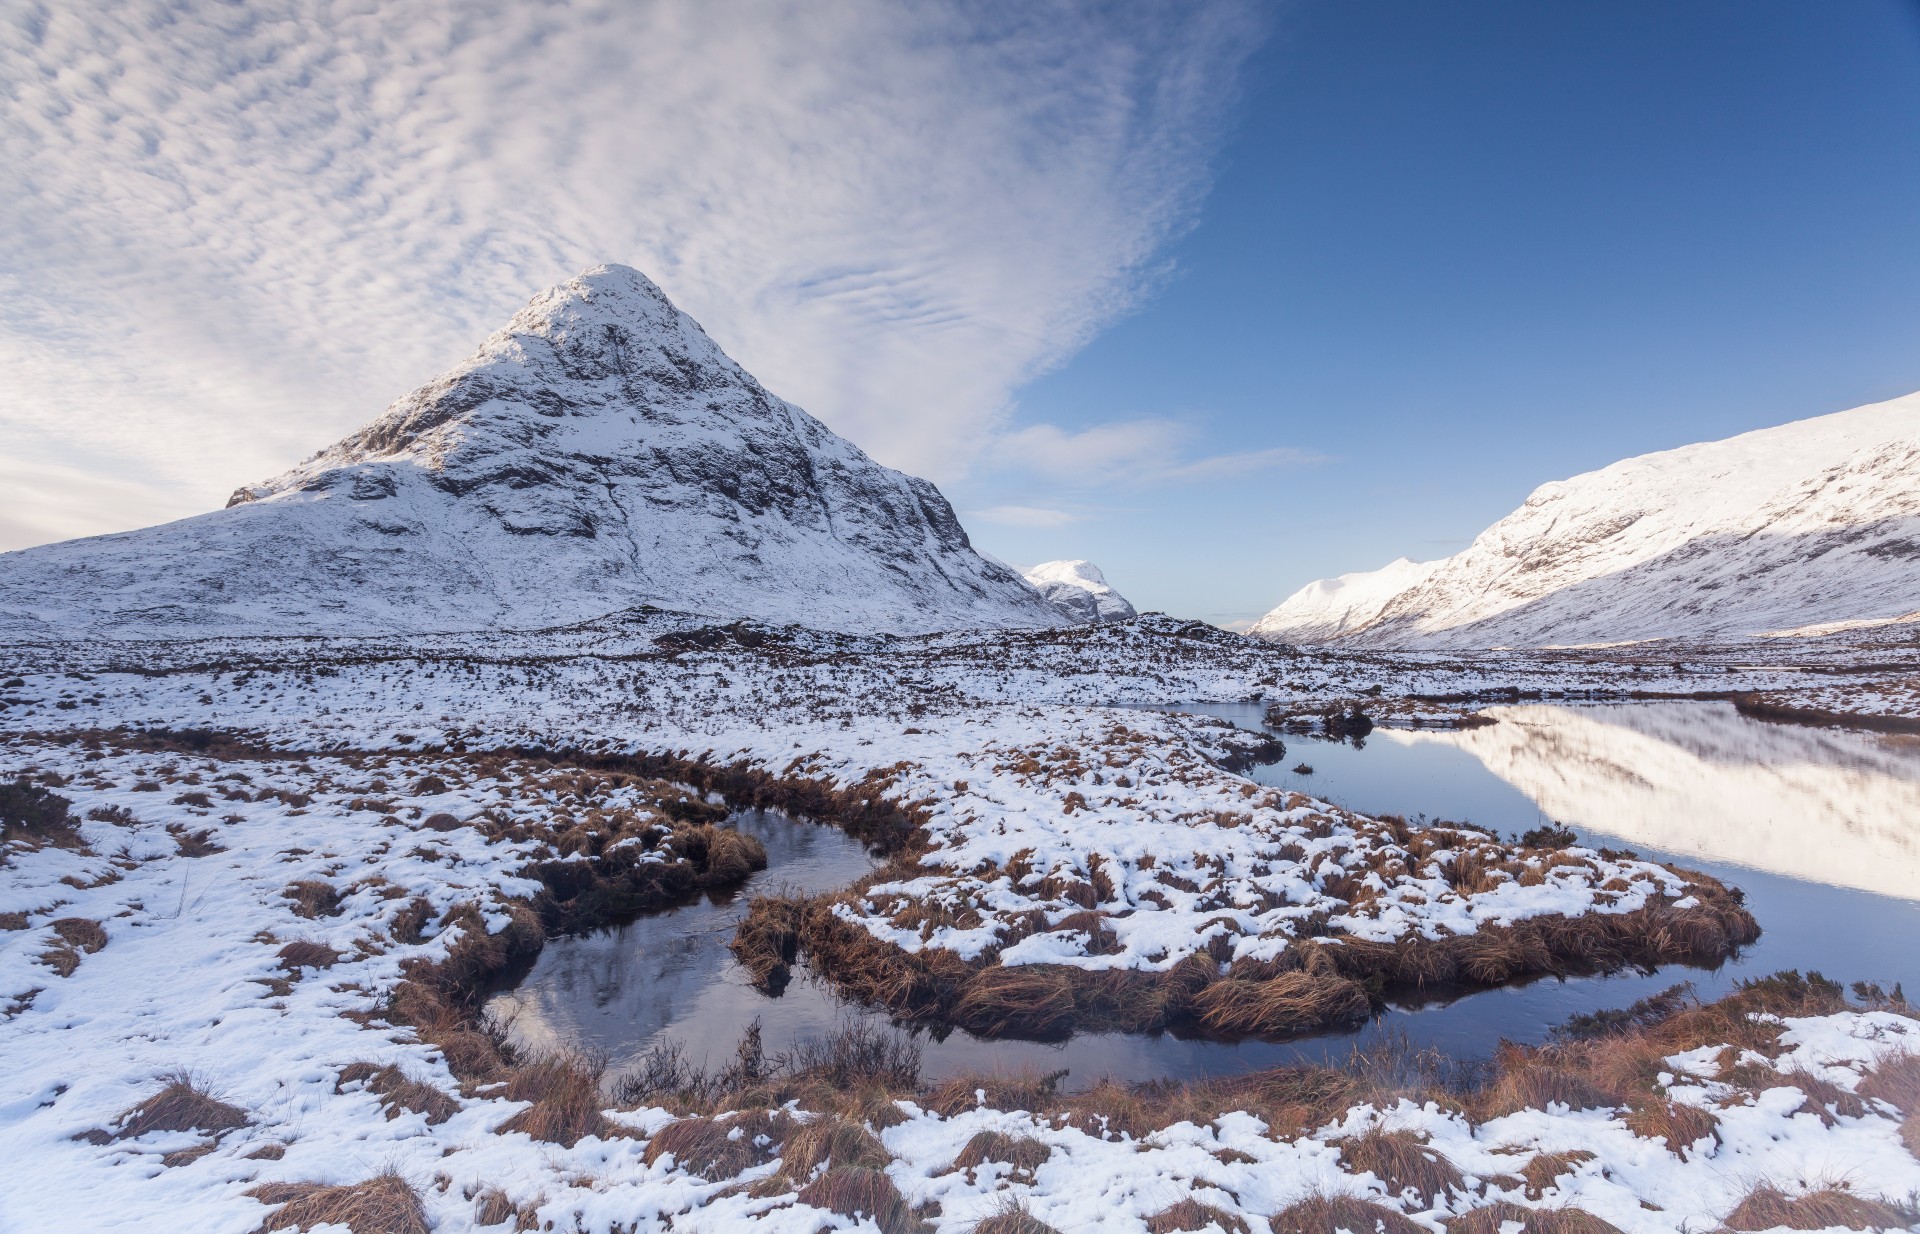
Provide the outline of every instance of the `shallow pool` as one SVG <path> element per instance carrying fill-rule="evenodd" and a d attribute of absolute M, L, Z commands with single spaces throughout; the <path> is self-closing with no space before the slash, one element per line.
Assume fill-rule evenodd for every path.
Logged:
<path fill-rule="evenodd" d="M 1083 1034 L 1060 1044 L 979 1040 L 959 1031 L 939 1038 L 921 1030 L 924 1071 L 932 1077 L 977 1070 L 1067 1070 L 1075 1087 L 1109 1075 L 1130 1080 L 1217 1074 L 1344 1055 L 1357 1041 L 1395 1032 L 1462 1058 L 1485 1057 L 1501 1038 L 1533 1043 L 1571 1014 L 1620 1006 L 1685 979 L 1711 997 L 1742 977 L 1788 968 L 1815 969 L 1839 980 L 1920 983 L 1920 741 L 1755 722 L 1720 703 L 1660 703 L 1598 707 L 1525 706 L 1495 709 L 1496 724 L 1466 731 L 1375 732 L 1358 745 L 1288 735 L 1286 756 L 1252 776 L 1364 812 L 1467 821 L 1514 833 L 1550 820 L 1572 826 L 1587 844 L 1622 847 L 1709 873 L 1743 889 L 1765 933 L 1759 941 L 1713 971 L 1682 967 L 1511 986 L 1418 1005 L 1393 1005 L 1362 1030 L 1277 1043 L 1188 1041 L 1168 1035 Z M 585 936 L 551 940 L 531 968 L 489 1002 L 527 1047 L 579 1046 L 602 1051 L 617 1072 L 669 1041 L 719 1065 L 747 1025 L 758 1018 L 769 1053 L 824 1033 L 841 1020 L 883 1018 L 843 1003 L 802 970 L 779 998 L 758 993 L 726 949 L 748 897 L 784 885 L 815 893 L 846 885 L 873 862 L 858 843 L 833 828 L 750 811 L 731 820 L 766 843 L 770 866 L 735 894 L 706 898 Z M 1258 704 L 1181 706 L 1256 729 L 1263 721 Z"/>

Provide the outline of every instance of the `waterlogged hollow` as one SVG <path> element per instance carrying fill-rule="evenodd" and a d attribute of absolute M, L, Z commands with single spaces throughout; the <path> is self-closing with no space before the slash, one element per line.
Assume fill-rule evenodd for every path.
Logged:
<path fill-rule="evenodd" d="M 1392 1031 L 1462 1058 L 1485 1057 L 1500 1038 L 1534 1044 L 1571 1014 L 1621 1006 L 1686 979 L 1710 998 L 1743 977 L 1798 967 L 1845 981 L 1899 982 L 1920 989 L 1920 808 L 1920 740 L 1785 726 L 1747 719 L 1725 703 L 1661 703 L 1598 707 L 1529 706 L 1494 709 L 1495 725 L 1463 731 L 1374 731 L 1360 746 L 1289 735 L 1285 758 L 1253 770 L 1253 777 L 1366 812 L 1469 821 L 1510 833 L 1560 821 L 1593 846 L 1631 847 L 1644 856 L 1698 869 L 1744 889 L 1765 934 L 1714 971 L 1682 967 L 1510 986 L 1419 1005 L 1391 1005 L 1363 1030 L 1277 1042 L 1208 1043 L 1163 1035 L 1081 1034 L 1060 1045 L 920 1033 L 924 1071 L 932 1077 L 991 1070 L 1067 1070 L 1075 1088 L 1109 1075 L 1129 1080 L 1195 1077 L 1343 1056 L 1356 1040 Z M 752 810 L 730 820 L 765 843 L 770 865 L 737 892 L 709 897 L 580 937 L 552 939 L 532 966 L 491 999 L 489 1010 L 512 1019 L 516 1042 L 537 1051 L 567 1045 L 603 1051 L 617 1073 L 660 1045 L 677 1044 L 691 1060 L 721 1064 L 746 1026 L 757 1019 L 771 1054 L 851 1020 L 884 1021 L 883 1015 L 842 1002 L 802 967 L 779 998 L 758 993 L 726 948 L 750 898 L 785 886 L 812 894 L 846 886 L 874 864 L 859 842 L 832 828 Z M 1258 729 L 1263 716 L 1257 703 L 1181 707 Z"/>

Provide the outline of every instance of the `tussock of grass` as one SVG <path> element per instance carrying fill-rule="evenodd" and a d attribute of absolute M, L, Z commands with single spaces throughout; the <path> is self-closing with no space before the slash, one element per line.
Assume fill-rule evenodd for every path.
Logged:
<path fill-rule="evenodd" d="M 0 843 L 19 841 L 33 847 L 49 846 L 80 850 L 86 847 L 70 812 L 71 801 L 21 777 L 10 782 L 0 783 Z"/>
<path fill-rule="evenodd" d="M 512 1101 L 531 1101 L 533 1105 L 511 1117 L 495 1129 L 501 1133 L 524 1132 L 532 1138 L 569 1147 L 588 1135 L 606 1138 L 629 1134 L 604 1116 L 605 1103 L 599 1086 L 605 1065 L 597 1059 L 582 1055 L 558 1055 L 525 1065 L 515 1070 L 502 1095 Z"/>
<path fill-rule="evenodd" d="M 1423 1142 L 1415 1133 L 1404 1131 L 1382 1131 L 1376 1129 L 1363 1135 L 1341 1139 L 1339 1146 L 1341 1162 L 1352 1173 L 1371 1173 L 1383 1181 L 1391 1195 L 1400 1196 L 1412 1190 L 1425 1206 L 1431 1206 L 1436 1198 L 1464 1185 L 1463 1176 L 1443 1155 Z"/>
<path fill-rule="evenodd" d="M 722 1122 L 711 1118 L 695 1117 L 670 1123 L 654 1134 L 644 1153 L 644 1159 L 649 1165 L 669 1155 L 677 1166 L 713 1182 L 730 1178 L 767 1160 L 767 1153 L 754 1143 L 757 1134 L 750 1122 Z"/>
<path fill-rule="evenodd" d="M 1261 982 L 1228 978 L 1207 986 L 1193 1003 L 1200 1022 L 1208 1031 L 1226 1036 L 1273 1035 L 1296 1032 L 1327 1024 L 1364 1021 L 1372 1007 L 1366 991 L 1357 983 L 1341 977 L 1330 977 L 1291 971 Z"/>
<path fill-rule="evenodd" d="M 783 1171 L 796 1182 L 809 1178 L 823 1165 L 839 1168 L 845 1167 L 884 1168 L 893 1158 L 865 1127 L 830 1113 L 801 1126 L 790 1133 L 781 1149 Z"/>
<path fill-rule="evenodd" d="M 1031 1213 L 1019 1199 L 1010 1196 L 1003 1199 L 999 1210 L 981 1219 L 973 1226 L 971 1234 L 1062 1234 L 1058 1229 L 1040 1220 Z"/>
<path fill-rule="evenodd" d="M 281 894 L 291 902 L 292 911 L 298 916 L 309 919 L 339 915 L 341 893 L 337 888 L 321 880 L 299 880 L 287 886 Z"/>
<path fill-rule="evenodd" d="M 349 1084 L 364 1083 L 369 1091 L 379 1095 L 387 1117 L 390 1121 L 406 1111 L 421 1114 L 429 1124 L 441 1124 L 459 1111 L 459 1103 L 447 1093 L 427 1082 L 409 1078 L 397 1065 L 380 1066 L 366 1062 L 355 1062 L 343 1068 L 335 1087 L 335 1092 L 342 1092 Z"/>
<path fill-rule="evenodd" d="M 1237 1215 L 1187 1197 L 1166 1208 L 1148 1216 L 1145 1221 L 1148 1234 L 1179 1234 L 1216 1227 L 1227 1234 L 1251 1234 L 1247 1221 Z"/>
<path fill-rule="evenodd" d="M 277 954 L 281 967 L 290 971 L 297 971 L 303 968 L 327 969 L 336 964 L 341 957 L 341 953 L 329 945 L 307 940 L 296 940 L 281 947 Z"/>
<path fill-rule="evenodd" d="M 810 1183 L 798 1193 L 799 1202 L 849 1217 L 864 1216 L 873 1220 L 883 1234 L 917 1234 L 924 1226 L 913 1214 L 891 1180 L 879 1169 L 855 1166 L 833 1168 Z"/>
<path fill-rule="evenodd" d="M 1771 1184 L 1764 1183 L 1754 1188 L 1725 1219 L 1725 1229 L 1736 1231 L 1756 1231 L 1784 1228 L 1794 1230 L 1814 1230 L 1842 1227 L 1854 1230 L 1905 1230 L 1916 1213 L 1904 1213 L 1883 1202 L 1857 1195 L 1834 1186 L 1792 1196 Z"/>
<path fill-rule="evenodd" d="M 1519 1223 L 1525 1234 L 1624 1234 L 1619 1228 L 1591 1213 L 1579 1208 L 1532 1208 L 1503 1201 L 1499 1201 L 1471 1211 L 1446 1223 L 1447 1234 L 1499 1234 L 1508 1223 Z"/>
<path fill-rule="evenodd" d="M 1667 1150 L 1677 1156 L 1685 1158 L 1695 1144 L 1703 1140 L 1719 1141 L 1719 1121 L 1710 1111 L 1699 1107 L 1656 1099 L 1638 1102 L 1629 1109 L 1624 1121 L 1633 1134 L 1644 1138 L 1664 1140 Z"/>
<path fill-rule="evenodd" d="M 1369 1201 L 1347 1196 L 1316 1196 L 1300 1202 L 1282 1211 L 1270 1219 L 1272 1234 L 1426 1234 L 1426 1230 L 1396 1210 Z M 1492 1229 L 1497 1234 L 1498 1228 L 1496 1224 Z"/>
<path fill-rule="evenodd" d="M 990 1162 L 1008 1165 L 1011 1174 L 1031 1180 L 1034 1172 L 1050 1158 L 1052 1150 L 1049 1145 L 1031 1137 L 1010 1135 L 985 1129 L 971 1137 L 951 1166 L 952 1171 L 966 1170 L 969 1181 L 973 1181 L 979 1167 Z"/>
<path fill-rule="evenodd" d="M 250 1189 L 246 1194 L 264 1204 L 280 1206 L 259 1228 L 263 1231 L 310 1228 L 328 1224 L 345 1226 L 354 1234 L 430 1234 L 431 1229 L 418 1193 L 405 1178 L 390 1169 L 353 1185 L 327 1185 L 316 1183 L 270 1183 Z"/>
<path fill-rule="evenodd" d="M 1560 1178 L 1573 1174 L 1580 1165 L 1596 1159 L 1596 1154 L 1582 1149 L 1558 1152 L 1537 1152 L 1520 1172 L 1528 1198 L 1537 1200 L 1556 1187 Z"/>
<path fill-rule="evenodd" d="M 246 1126 L 250 1121 L 245 1110 L 212 1097 L 203 1081 L 184 1072 L 164 1077 L 166 1083 L 160 1090 L 123 1113 L 115 1138 L 133 1138 L 155 1131 L 180 1132 L 198 1130 L 220 1134 Z"/>
<path fill-rule="evenodd" d="M 738 961 L 751 976 L 757 988 L 772 994 L 782 992 L 790 979 L 792 965 L 796 960 L 805 905 L 804 897 L 795 895 L 760 896 L 752 901 L 729 946 Z"/>

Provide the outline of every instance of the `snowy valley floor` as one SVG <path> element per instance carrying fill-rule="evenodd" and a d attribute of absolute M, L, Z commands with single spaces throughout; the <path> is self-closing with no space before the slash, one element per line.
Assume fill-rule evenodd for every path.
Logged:
<path fill-rule="evenodd" d="M 892 855 L 875 877 L 838 895 L 757 905 L 738 939 L 743 962 L 773 981 L 798 947 L 822 958 L 844 993 L 914 1020 L 1044 1036 L 1089 1024 L 1273 1034 L 1363 1016 L 1382 990 L 1406 983 L 1492 984 L 1528 973 L 1723 954 L 1752 931 L 1735 897 L 1712 880 L 1546 835 L 1504 840 L 1463 826 L 1365 818 L 1234 775 L 1258 739 L 1212 722 L 1113 705 L 1264 697 L 1288 715 L 1360 706 L 1388 721 L 1438 723 L 1516 693 L 1740 695 L 1822 711 L 1851 698 L 1900 699 L 1909 652 L 1743 656 L 1694 649 L 1657 665 L 1577 656 L 1534 663 L 1312 656 L 1160 620 L 1067 635 L 881 641 L 694 624 L 658 615 L 603 627 L 487 639 L 16 649 L 0 691 L 6 849 L 0 882 L 0 1150 L 14 1167 L 0 1199 L 0 1229 L 386 1229 L 1142 1231 L 1904 1228 L 1920 1189 L 1920 1020 L 1895 996 L 1782 979 L 1703 1008 L 1680 995 L 1473 1070 L 1406 1052 L 1181 1087 L 1060 1092 L 1042 1076 L 918 1084 L 909 1047 L 859 1034 L 771 1060 L 746 1041 L 724 1074 L 671 1067 L 607 1090 L 588 1058 L 517 1059 L 472 1011 L 485 978 L 550 934 L 741 880 L 765 855 L 722 824 L 729 807 L 770 804 L 835 820 Z"/>

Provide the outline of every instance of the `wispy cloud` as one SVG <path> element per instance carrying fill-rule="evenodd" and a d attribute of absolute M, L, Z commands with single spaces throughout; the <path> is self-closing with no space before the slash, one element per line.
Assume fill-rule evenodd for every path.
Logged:
<path fill-rule="evenodd" d="M 1074 487 L 1091 488 L 1120 483 L 1187 482 L 1233 477 L 1273 468 L 1312 465 L 1326 460 L 1318 452 L 1292 447 L 1275 447 L 1215 454 L 1196 454 L 1191 446 L 1196 432 L 1185 422 L 1159 417 L 1110 422 L 1072 431 L 1049 424 L 1034 425 L 1002 434 L 995 453 L 1002 466 L 1022 469 Z"/>
<path fill-rule="evenodd" d="M 0 546 L 192 512 L 349 430 L 462 354 L 536 290 L 602 259 L 642 266 L 753 372 L 888 462 L 947 480 L 1003 425 L 1009 393 L 1136 302 L 1164 244 L 1191 220 L 1235 73 L 1261 32 L 1252 1 L 1087 7 L 859 0 L 744 4 L 700 0 L 369 4 L 362 0 L 88 0 L 10 7 L 0 22 L 0 168 L 11 184 L 0 223 L 0 452 L 130 481 L 79 484 L 89 497 L 64 507 L 58 490 L 33 509 L 5 496 Z"/>
<path fill-rule="evenodd" d="M 964 512 L 966 520 L 1029 528 L 1053 528 L 1067 525 L 1081 520 L 1082 516 L 1074 512 L 1053 508 L 1013 505 L 1000 505 Z"/>

